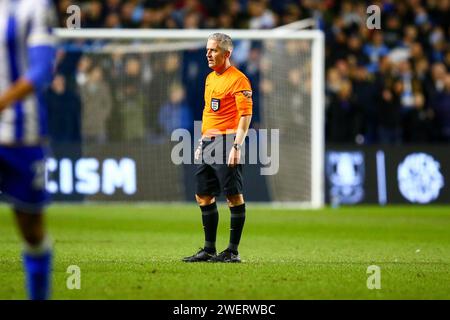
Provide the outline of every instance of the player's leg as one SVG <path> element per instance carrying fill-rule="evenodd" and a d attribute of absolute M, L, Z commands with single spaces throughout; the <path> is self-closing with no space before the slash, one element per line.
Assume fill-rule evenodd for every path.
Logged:
<path fill-rule="evenodd" d="M 218 221 L 218 213 L 215 196 L 218 191 L 218 182 L 213 170 L 209 165 L 203 164 L 198 167 L 195 175 L 196 177 L 196 193 L 195 197 L 198 205 L 199 205 L 202 216 L 202 221 L 205 239 L 203 248 L 192 256 L 186 257 L 182 260 L 185 262 L 196 262 L 209 261 L 216 253 L 216 240 Z"/>
<path fill-rule="evenodd" d="M 47 299 L 50 294 L 52 248 L 44 228 L 43 209 L 48 200 L 48 195 L 45 189 L 45 150 L 40 147 L 22 147 L 8 148 L 0 147 L 0 169 L 1 174 L 0 189 L 12 202 L 19 231 L 24 242 L 23 248 L 23 260 L 28 298 L 33 299 Z"/>
<path fill-rule="evenodd" d="M 39 213 L 29 213 L 23 212 L 19 209 L 14 209 L 18 228 L 24 241 L 23 258 L 26 280 L 26 285 L 29 299 L 36 300 L 41 300 L 48 299 L 50 295 L 51 272 L 52 254 L 52 245 L 45 231 L 43 214 Z"/>
<path fill-rule="evenodd" d="M 224 186 L 223 191 L 225 194 L 231 214 L 230 221 L 230 240 L 227 248 L 216 256 L 212 261 L 217 262 L 241 262 L 240 257 L 238 252 L 238 248 L 244 226 L 246 210 L 243 194 L 243 187 L 242 164 L 235 167 L 229 167 L 225 165 L 219 169 L 220 174 L 219 174 L 222 185 Z"/>
<path fill-rule="evenodd" d="M 40 212 L 33 214 L 22 212 L 18 209 L 14 210 L 17 225 L 20 233 L 22 237 L 29 246 L 36 246 L 43 242 L 45 236 L 43 215 Z"/>
<path fill-rule="evenodd" d="M 196 199 L 201 211 L 202 215 L 202 221 L 204 232 L 205 241 L 204 244 L 204 250 L 210 254 L 216 254 L 216 239 L 218 223 L 219 217 L 215 197 L 210 195 L 202 195 L 196 194 Z"/>
<path fill-rule="evenodd" d="M 230 222 L 230 234 L 229 243 L 227 249 L 233 253 L 237 255 L 238 253 L 238 248 L 240 241 L 245 222 L 245 207 L 244 198 L 242 194 L 238 194 L 236 195 L 228 195 L 227 200 L 231 215 Z"/>

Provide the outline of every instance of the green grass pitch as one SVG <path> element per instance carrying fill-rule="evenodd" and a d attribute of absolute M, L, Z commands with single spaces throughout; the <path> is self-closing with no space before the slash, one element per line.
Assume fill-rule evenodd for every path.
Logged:
<path fill-rule="evenodd" d="M 277 209 L 253 205 L 247 204 L 247 219 L 240 250 L 243 264 L 215 264 L 207 263 L 187 264 L 180 261 L 182 257 L 193 253 L 204 242 L 199 209 L 192 205 L 53 205 L 47 212 L 48 225 L 55 243 L 55 257 L 53 281 L 53 299 L 450 299 L 450 211 L 448 207 L 343 207 L 338 209 L 310 210 Z M 3 205 L 0 209 L 0 299 L 25 299 L 20 253 L 21 246 L 9 209 Z M 218 250 L 224 249 L 228 243 L 229 210 L 221 203 L 218 238 Z M 81 290 L 69 290 L 66 286 L 69 265 L 78 265 L 81 271 Z M 367 267 L 375 264 L 381 269 L 381 289 L 368 290 L 367 285 Z"/>

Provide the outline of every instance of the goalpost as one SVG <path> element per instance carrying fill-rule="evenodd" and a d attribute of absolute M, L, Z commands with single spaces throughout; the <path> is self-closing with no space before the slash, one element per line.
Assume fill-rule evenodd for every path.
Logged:
<path fill-rule="evenodd" d="M 229 34 L 235 43 L 235 57 L 241 65 L 251 71 L 259 67 L 254 76 L 258 83 L 251 83 L 258 98 L 256 105 L 259 109 L 259 127 L 263 129 L 279 129 L 279 173 L 265 177 L 272 203 L 293 204 L 319 209 L 324 204 L 324 34 L 318 30 L 184 30 L 74 29 L 55 29 L 56 35 L 63 43 L 76 43 L 83 56 L 89 57 L 91 65 L 100 65 L 103 69 L 103 80 L 108 86 L 118 105 L 111 113 L 112 138 L 105 139 L 125 146 L 136 142 L 135 136 L 147 141 L 163 136 L 158 117 L 159 108 L 177 87 L 177 84 L 187 85 L 185 95 L 197 93 L 193 101 L 204 101 L 202 97 L 204 78 L 198 78 L 194 87 L 190 75 L 202 76 L 196 64 L 183 65 L 186 56 L 197 51 L 203 56 L 207 37 L 212 33 L 221 32 Z M 156 174 L 167 174 L 169 178 L 164 188 L 164 178 L 153 192 L 154 198 L 166 201 L 182 200 L 182 187 L 176 198 L 162 198 L 157 190 L 172 190 L 180 175 L 176 174 L 170 178 L 173 167 L 160 161 L 151 164 L 154 155 L 148 157 L 148 170 Z M 151 106 L 141 113 L 136 113 L 129 124 L 127 107 L 120 104 L 128 102 L 122 97 L 133 84 L 139 87 L 136 94 L 148 101 Z M 115 64 L 118 56 L 138 59 L 140 63 L 134 66 L 127 63 L 119 68 Z M 133 82 L 127 78 L 130 72 L 139 72 L 143 78 L 143 83 Z M 137 124 L 143 116 L 145 120 L 141 131 Z M 87 41 L 89 45 L 79 46 L 78 41 Z M 93 196 L 93 200 L 106 199 Z M 203 104 L 193 107 L 203 109 Z M 159 128 L 155 132 L 153 125 Z M 207 61 L 201 61 L 205 66 Z"/>

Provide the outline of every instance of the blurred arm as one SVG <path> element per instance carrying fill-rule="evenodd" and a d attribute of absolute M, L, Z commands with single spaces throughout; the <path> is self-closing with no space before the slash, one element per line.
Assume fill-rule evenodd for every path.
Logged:
<path fill-rule="evenodd" d="M 33 85 L 30 81 L 25 78 L 21 78 L 16 82 L 0 96 L 0 112 L 4 110 L 7 107 L 12 105 L 17 101 L 21 100 L 34 91 Z"/>

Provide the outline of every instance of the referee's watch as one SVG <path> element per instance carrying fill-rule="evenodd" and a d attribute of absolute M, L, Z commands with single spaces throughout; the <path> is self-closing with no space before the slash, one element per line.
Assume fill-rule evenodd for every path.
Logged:
<path fill-rule="evenodd" d="M 233 148 L 237 150 L 237 151 L 241 150 L 242 146 L 243 145 L 238 144 L 234 143 L 236 144 L 233 144 Z"/>

